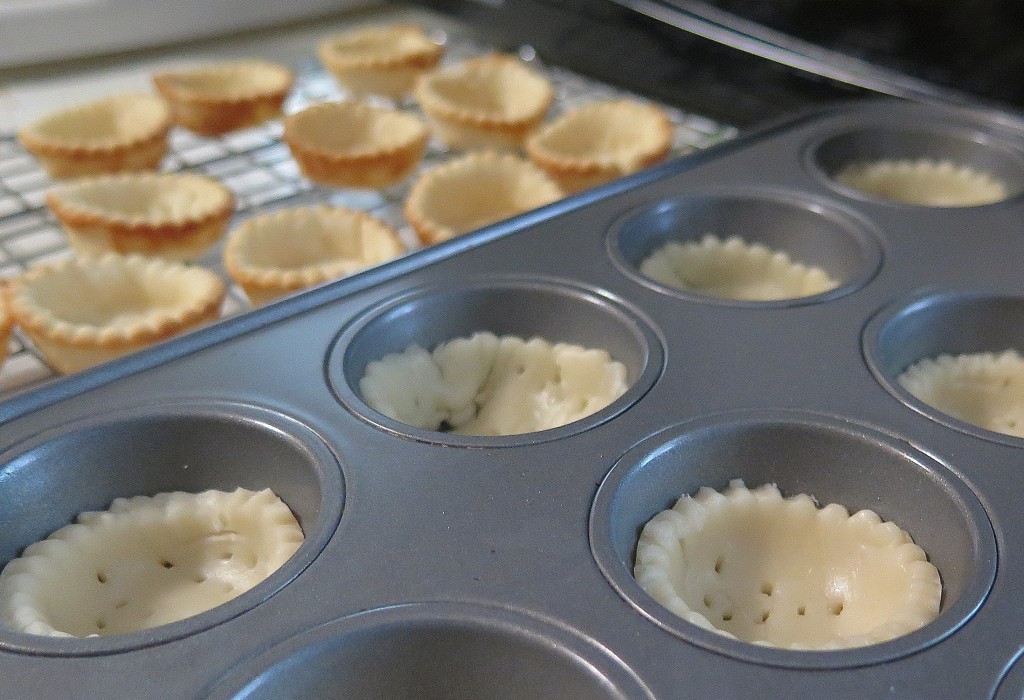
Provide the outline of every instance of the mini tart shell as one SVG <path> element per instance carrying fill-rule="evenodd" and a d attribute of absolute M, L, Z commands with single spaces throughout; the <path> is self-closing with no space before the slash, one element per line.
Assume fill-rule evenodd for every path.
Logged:
<path fill-rule="evenodd" d="M 10 282 L 8 292 L 11 312 L 15 320 L 53 367 L 64 373 L 74 372 L 124 355 L 217 319 L 226 290 L 222 279 L 208 270 L 136 255 L 122 257 L 114 253 L 99 257 L 85 256 L 34 266 Z M 138 309 L 155 298 L 162 302 L 161 307 L 147 311 Z M 141 300 L 132 297 L 132 293 L 143 296 Z"/>
<path fill-rule="evenodd" d="M 577 192 L 637 171 L 661 161 L 668 155 L 672 144 L 673 132 L 671 123 L 664 111 L 656 107 L 628 100 L 614 100 L 582 106 L 567 112 L 535 132 L 526 140 L 526 150 L 530 159 L 545 170 L 567 193 Z"/>
<path fill-rule="evenodd" d="M 290 509 L 270 490 L 253 491 L 240 488 L 230 492 L 210 490 L 199 493 L 171 492 L 115 499 L 107 510 L 80 513 L 75 522 L 30 545 L 20 557 L 10 562 L 0 573 L 0 617 L 13 628 L 32 634 L 62 637 L 106 636 L 140 631 L 196 615 L 239 596 L 269 576 L 288 560 L 303 542 L 303 534 Z M 67 586 L 74 589 L 74 595 L 67 595 Z"/>
<path fill-rule="evenodd" d="M 871 195 L 908 204 L 937 207 L 964 207 L 988 204 L 1004 200 L 1008 197 L 1006 183 L 990 174 L 948 161 L 922 160 L 887 160 L 847 165 L 836 176 L 836 180 L 844 185 Z"/>
<path fill-rule="evenodd" d="M 21 129 L 18 137 L 23 146 L 36 157 L 52 179 L 61 179 L 108 173 L 156 170 L 168 149 L 167 135 L 171 125 L 171 110 L 161 98 L 144 94 L 126 94 L 109 97 L 77 107 L 53 113 Z"/>
<path fill-rule="evenodd" d="M 388 108 L 373 106 L 360 102 L 328 102 L 315 105 L 291 115 L 286 119 L 283 137 L 302 172 L 309 179 L 325 186 L 381 189 L 396 184 L 410 175 L 422 158 L 428 142 L 429 132 L 425 124 L 416 116 Z"/>
<path fill-rule="evenodd" d="M 9 343 L 15 322 L 15 320 L 10 310 L 10 302 L 8 297 L 7 282 L 0 282 L 0 366 L 6 359 L 9 352 Z"/>
<path fill-rule="evenodd" d="M 398 100 L 411 92 L 418 77 L 437 66 L 444 53 L 443 47 L 431 41 L 419 26 L 411 25 L 392 25 L 365 27 L 330 36 L 319 43 L 317 53 L 321 63 L 347 91 L 358 98 L 372 93 Z"/>
<path fill-rule="evenodd" d="M 942 587 L 938 571 L 905 531 L 865 509 L 851 515 L 843 506 L 833 503 L 821 508 L 806 493 L 784 499 L 776 486 L 769 484 L 750 490 L 737 478 L 721 493 L 707 487 L 679 499 L 673 508 L 659 513 L 644 526 L 637 546 L 634 573 L 639 584 L 657 601 L 687 621 L 718 633 L 752 643 L 783 648 L 824 650 L 857 647 L 883 642 L 912 632 L 939 616 Z"/>
<path fill-rule="evenodd" d="M 83 179 L 56 188 L 47 193 L 46 203 L 63 225 L 73 247 L 79 254 L 100 255 L 106 252 L 135 253 L 182 261 L 195 260 L 220 240 L 234 211 L 234 196 L 230 190 L 212 178 L 193 174 L 129 175 Z"/>
<path fill-rule="evenodd" d="M 543 121 L 554 99 L 554 92 L 548 80 L 515 57 L 503 54 L 491 54 L 469 59 L 460 64 L 425 74 L 417 83 L 415 94 L 417 101 L 432 123 L 435 132 L 449 147 L 462 150 L 477 149 L 519 150 L 530 132 Z"/>
<path fill-rule="evenodd" d="M 998 353 L 988 352 L 955 355 L 945 354 L 920 360 L 909 367 L 897 378 L 898 383 L 916 398 L 934 408 L 962 421 L 989 430 L 1024 439 L 1024 358 L 1017 350 L 1007 350 Z"/>
<path fill-rule="evenodd" d="M 441 242 L 484 226 L 556 201 L 564 196 L 558 186 L 541 170 L 529 162 L 514 155 L 491 152 L 477 152 L 455 159 L 422 174 L 414 184 L 404 206 L 405 216 L 421 241 L 428 245 Z"/>
<path fill-rule="evenodd" d="M 658 283 L 675 288 L 729 299 L 753 301 L 768 301 L 800 298 L 826 292 L 837 287 L 839 283 L 820 268 L 807 266 L 791 259 L 786 252 L 772 250 L 761 244 L 752 244 L 734 236 L 723 241 L 715 236 L 706 234 L 700 241 L 670 242 L 655 251 L 640 263 L 640 272 Z"/>
<path fill-rule="evenodd" d="M 404 248 L 396 231 L 382 221 L 363 212 L 344 208 L 320 206 L 284 209 L 247 220 L 229 235 L 224 252 L 225 267 L 231 276 L 243 289 L 254 305 L 263 304 L 283 295 L 353 273 L 363 268 L 381 263 L 402 253 Z"/>
<path fill-rule="evenodd" d="M 264 61 L 245 60 L 214 64 L 191 69 L 160 72 L 153 75 L 153 82 L 157 90 L 170 104 L 175 123 L 201 135 L 212 136 L 256 125 L 280 116 L 282 105 L 294 82 L 294 73 L 285 66 Z"/>

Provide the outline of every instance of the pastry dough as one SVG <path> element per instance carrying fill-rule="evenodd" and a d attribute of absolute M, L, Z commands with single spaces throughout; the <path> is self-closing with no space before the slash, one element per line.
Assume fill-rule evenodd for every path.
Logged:
<path fill-rule="evenodd" d="M 985 429 L 1017 437 L 1024 437 L 1024 358 L 1015 350 L 1007 350 L 999 353 L 992 352 L 956 355 L 943 354 L 935 358 L 923 359 L 906 369 L 898 378 L 898 382 L 915 397 L 934 408 L 958 419 Z"/>
<path fill-rule="evenodd" d="M 921 159 L 855 163 L 847 166 L 836 175 L 837 182 L 879 197 L 910 204 L 938 207 L 959 207 L 980 205 L 1000 201 L 1007 198 L 1008 191 L 1005 183 L 991 174 L 948 161 Z"/>
<path fill-rule="evenodd" d="M 655 251 L 640 264 L 642 274 L 666 286 L 728 299 L 762 301 L 799 298 L 825 292 L 837 287 L 839 283 L 821 269 L 792 261 L 786 253 L 772 250 L 761 244 L 750 244 L 735 236 L 723 241 L 715 236 L 706 234 L 700 241 L 670 242 Z"/>
<path fill-rule="evenodd" d="M 204 612 L 241 595 L 276 571 L 301 545 L 304 535 L 288 507 L 270 490 L 254 491 L 238 489 L 232 492 L 208 491 L 197 494 L 178 492 L 115 499 L 107 511 L 81 513 L 74 522 L 29 547 L 0 572 L 0 617 L 13 629 L 38 635 L 87 637 L 124 634 L 174 622 Z"/>
<path fill-rule="evenodd" d="M 862 646 L 881 642 L 912 632 L 934 619 L 940 611 L 941 584 L 938 572 L 906 532 L 867 509 L 850 515 L 844 507 L 833 503 L 821 508 L 806 494 L 783 498 L 774 484 L 748 490 L 741 480 L 733 480 L 722 494 L 705 487 L 692 497 L 683 495 L 672 509 L 660 513 L 644 526 L 637 546 L 634 574 L 640 584 L 651 596 L 674 613 L 699 626 L 744 641 L 785 648 L 822 650 Z"/>
<path fill-rule="evenodd" d="M 391 418 L 423 429 L 436 430 L 448 426 L 455 433 L 471 435 L 511 435 L 555 428 L 591 415 L 621 396 L 628 388 L 626 367 L 610 357 L 606 351 L 562 343 L 553 344 L 537 337 L 527 341 L 514 336 L 498 337 L 488 332 L 479 332 L 470 337 L 451 340 L 429 352 L 416 345 L 368 364 L 359 387 L 366 404 Z"/>

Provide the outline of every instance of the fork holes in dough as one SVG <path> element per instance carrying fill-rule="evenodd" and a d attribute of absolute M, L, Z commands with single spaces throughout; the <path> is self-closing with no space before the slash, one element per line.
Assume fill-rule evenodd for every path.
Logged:
<path fill-rule="evenodd" d="M 96 577 L 98 582 L 102 584 L 107 583 L 108 579 L 104 572 L 97 572 Z"/>
<path fill-rule="evenodd" d="M 721 573 L 724 563 L 724 555 L 719 555 L 716 560 L 714 567 L 715 573 Z"/>
<path fill-rule="evenodd" d="M 160 564 L 163 568 L 168 569 L 174 568 L 174 564 L 168 560 L 164 559 L 160 559 Z"/>
<path fill-rule="evenodd" d="M 774 591 L 774 586 L 770 583 L 763 583 L 761 589 L 761 593 L 767 596 L 772 596 Z"/>
<path fill-rule="evenodd" d="M 797 608 L 797 615 L 800 616 L 805 616 L 806 614 L 806 606 L 802 605 Z"/>

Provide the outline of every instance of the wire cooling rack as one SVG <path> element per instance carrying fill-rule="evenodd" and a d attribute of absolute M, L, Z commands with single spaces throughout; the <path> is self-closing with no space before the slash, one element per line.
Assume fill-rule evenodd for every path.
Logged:
<path fill-rule="evenodd" d="M 364 210 L 394 226 L 411 251 L 421 246 L 401 213 L 408 184 L 380 192 L 364 190 L 337 190 L 320 187 L 303 178 L 282 137 L 282 122 L 272 121 L 255 128 L 233 132 L 218 138 L 201 137 L 176 127 L 169 134 L 170 147 L 161 169 L 166 172 L 193 172 L 217 178 L 235 193 L 237 203 L 232 228 L 244 219 L 282 206 L 327 203 Z M 23 149 L 13 133 L 0 133 L 0 278 L 9 279 L 40 262 L 71 256 L 68 240 L 45 203 L 45 193 L 53 185 L 34 158 Z M 556 94 L 551 116 L 589 102 L 618 97 L 643 98 L 567 70 L 542 63 L 528 45 L 518 49 L 519 56 L 550 79 Z M 0 400 L 42 383 L 58 374 L 16 327 L 10 342 L 10 352 L 0 371 Z M 677 156 L 735 137 L 737 130 L 701 115 L 663 106 L 675 126 L 671 156 Z M 343 92 L 315 60 L 296 66 L 296 85 L 285 106 L 286 114 L 315 103 L 346 98 Z M 222 275 L 229 285 L 222 313 L 224 317 L 246 312 L 252 308 L 241 289 L 232 283 L 222 265 L 222 244 L 196 262 Z M 445 66 L 494 50 L 471 39 L 438 33 L 433 37 L 446 45 Z M 432 168 L 452 156 L 436 139 L 429 146 L 419 171 Z M 415 104 L 398 105 L 402 110 L 417 111 Z"/>

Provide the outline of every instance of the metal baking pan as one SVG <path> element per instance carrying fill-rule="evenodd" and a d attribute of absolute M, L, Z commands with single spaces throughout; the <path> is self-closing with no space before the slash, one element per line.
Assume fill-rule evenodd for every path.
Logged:
<path fill-rule="evenodd" d="M 0 694 L 9 697 L 135 697 L 566 698 L 1021 698 L 1019 599 L 1024 581 L 1024 519 L 1016 497 L 1024 441 L 975 428 L 924 406 L 897 385 L 894 377 L 911 361 L 934 354 L 1024 347 L 1024 288 L 1017 263 L 1024 255 L 1024 134 L 992 113 L 883 100 L 836 104 L 543 208 L 13 399 L 2 406 L 0 562 L 89 509 L 102 508 L 115 496 L 232 486 L 273 487 L 296 512 L 308 538 L 295 557 L 272 577 L 232 602 L 184 621 L 142 632 L 96 639 L 50 639 L 0 630 Z M 745 644 L 676 618 L 643 592 L 630 575 L 638 527 L 685 492 L 724 487 L 733 477 L 876 512 L 907 530 L 939 569 L 944 591 L 940 616 L 925 627 L 889 642 L 843 651 L 792 651 Z M 590 418 L 553 430 L 502 438 L 467 437 L 409 428 L 366 407 L 356 385 L 366 363 L 415 341 L 426 347 L 480 329 L 606 348 L 627 366 L 632 386 L 620 399 Z M 661 242 L 699 237 L 708 231 L 765 242 L 844 281 L 830 293 L 784 302 L 729 302 L 664 288 L 638 274 L 637 262 Z M 1003 177 L 1012 195 L 1000 203 L 966 208 L 926 208 L 872 198 L 836 184 L 835 168 L 858 157 L 952 157 Z"/>

